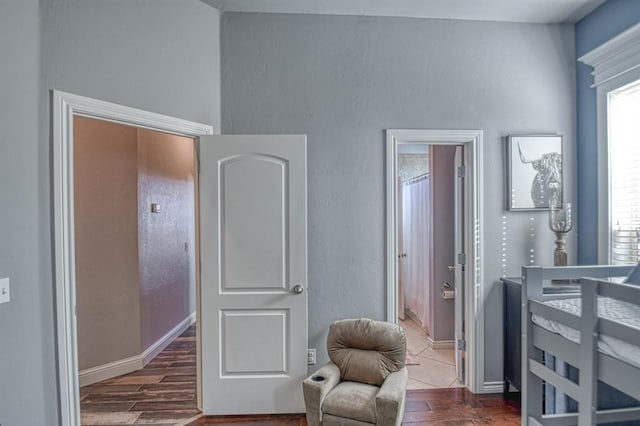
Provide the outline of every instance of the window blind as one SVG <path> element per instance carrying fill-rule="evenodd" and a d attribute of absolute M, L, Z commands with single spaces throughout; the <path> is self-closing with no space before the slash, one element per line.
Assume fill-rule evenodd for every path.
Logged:
<path fill-rule="evenodd" d="M 608 121 L 610 160 L 609 167 L 611 180 L 610 184 L 611 232 L 611 260 L 613 264 L 626 264 L 635 263 L 640 260 L 640 80 L 609 93 Z"/>

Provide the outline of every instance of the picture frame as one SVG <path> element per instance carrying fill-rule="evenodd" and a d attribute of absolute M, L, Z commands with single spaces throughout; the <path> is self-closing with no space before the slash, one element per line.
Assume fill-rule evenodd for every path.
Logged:
<path fill-rule="evenodd" d="M 549 210 L 552 199 L 557 203 L 562 203 L 563 193 L 563 163 L 562 136 L 557 134 L 549 135 L 511 135 L 507 137 L 507 152 L 506 203 L 506 209 L 510 211 L 528 211 Z"/>

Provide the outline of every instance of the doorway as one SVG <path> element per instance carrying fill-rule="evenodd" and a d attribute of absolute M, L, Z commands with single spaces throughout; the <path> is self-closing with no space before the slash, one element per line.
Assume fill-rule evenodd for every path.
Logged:
<path fill-rule="evenodd" d="M 55 243 L 54 247 L 56 276 L 56 308 L 61 417 L 62 425 L 80 425 L 80 397 L 77 312 L 76 225 L 74 214 L 75 199 L 74 186 L 74 123 L 77 118 L 94 119 L 136 128 L 146 132 L 152 131 L 193 139 L 201 135 L 213 134 L 213 127 L 74 95 L 61 92 L 53 91 L 53 139 Z M 135 359 L 129 357 L 126 361 L 143 363 L 159 353 L 164 345 L 156 341 Z M 196 278 L 195 290 L 195 309 L 198 317 L 200 313 L 198 271 L 193 271 Z M 161 212 L 162 203 L 153 203 L 149 207 L 149 213 Z M 183 330 L 178 326 L 162 337 L 172 338 L 171 332 L 179 335 Z M 198 241 L 193 241 L 193 259 L 198 259 Z M 157 135 L 147 134 L 147 142 L 152 146 L 153 140 Z M 196 392 L 200 396 L 200 380 L 197 379 Z M 197 235 L 197 220 L 196 216 L 193 235 Z M 199 372 L 201 362 L 197 361 L 196 368 Z M 191 337 L 188 332 L 183 336 L 186 340 Z M 197 210 L 197 206 L 193 206 L 193 215 Z M 197 269 L 197 262 L 192 262 Z"/>
<path fill-rule="evenodd" d="M 407 337 L 407 362 L 409 373 L 408 389 L 426 389 L 460 387 L 464 384 L 463 362 L 457 365 L 454 346 L 456 321 L 455 312 L 456 298 L 464 298 L 464 290 L 455 292 L 456 276 L 465 272 L 456 270 L 457 266 L 455 251 L 459 249 L 456 240 L 462 237 L 461 226 L 456 227 L 456 219 L 460 220 L 463 203 L 456 203 L 456 195 L 463 176 L 458 176 L 459 161 L 464 147 L 460 145 L 440 145 L 435 143 L 400 144 L 397 157 L 398 185 L 398 204 L 397 229 L 399 254 L 397 275 L 398 285 L 398 319 Z"/>
<path fill-rule="evenodd" d="M 74 206 L 78 357 L 82 424 L 93 424 L 159 421 L 178 423 L 199 414 L 196 404 L 195 272 L 195 196 L 196 192 L 195 145 L 191 138 L 85 117 L 75 117 L 73 127 L 74 181 Z M 172 403 L 175 410 L 168 410 L 162 405 L 167 391 L 173 393 Z"/>
<path fill-rule="evenodd" d="M 482 183 L 480 170 L 482 146 L 482 131 L 433 130 L 387 130 L 387 321 L 400 323 L 406 329 L 411 383 L 414 388 L 465 386 L 473 392 L 482 392 L 483 362 L 483 323 L 477 304 L 481 290 L 481 199 Z M 404 175 L 404 184 L 400 176 L 406 154 L 425 160 L 422 166 L 409 167 L 415 176 Z M 439 367 L 439 376 L 420 376 L 421 364 L 437 364 L 426 369 L 431 372 Z M 411 215 L 418 215 L 409 226 L 403 226 L 403 220 L 411 222 Z M 403 239 L 407 239 L 411 249 L 410 253 Z M 408 267 L 413 259 L 413 267 Z M 411 377 L 413 369 L 416 377 Z"/>

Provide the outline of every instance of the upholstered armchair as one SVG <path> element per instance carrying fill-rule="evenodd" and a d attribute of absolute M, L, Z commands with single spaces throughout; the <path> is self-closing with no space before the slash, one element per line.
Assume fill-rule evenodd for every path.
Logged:
<path fill-rule="evenodd" d="M 327 343 L 328 354 L 331 361 L 303 382 L 307 422 L 309 426 L 349 426 L 374 424 L 387 426 L 400 425 L 404 414 L 405 396 L 408 374 L 405 364 L 406 356 L 406 340 L 404 331 L 399 325 L 367 319 L 349 319 L 334 322 L 330 327 Z"/>

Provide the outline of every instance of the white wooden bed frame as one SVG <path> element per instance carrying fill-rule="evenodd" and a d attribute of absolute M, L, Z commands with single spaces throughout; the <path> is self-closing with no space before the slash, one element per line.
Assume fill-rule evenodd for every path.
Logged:
<path fill-rule="evenodd" d="M 593 425 L 616 421 L 640 420 L 640 407 L 605 410 L 596 410 L 598 379 L 640 401 L 640 369 L 597 350 L 598 333 L 601 333 L 640 346 L 640 330 L 597 316 L 597 296 L 608 297 L 630 303 L 640 305 L 640 286 L 608 282 L 597 278 L 626 276 L 633 266 L 592 266 L 546 267 L 533 266 L 522 268 L 522 391 L 522 425 Z M 578 413 L 543 415 L 543 381 L 554 386 L 578 402 Z M 543 351 L 579 368 L 579 385 L 543 365 L 542 355 Z M 555 333 L 550 332 L 532 322 L 532 314 L 563 324 L 580 332 L 580 344 L 575 343 Z M 552 279 L 580 279 L 580 294 L 543 294 L 543 282 Z M 580 317 L 544 304 L 546 300 L 581 297 L 582 313 Z"/>

